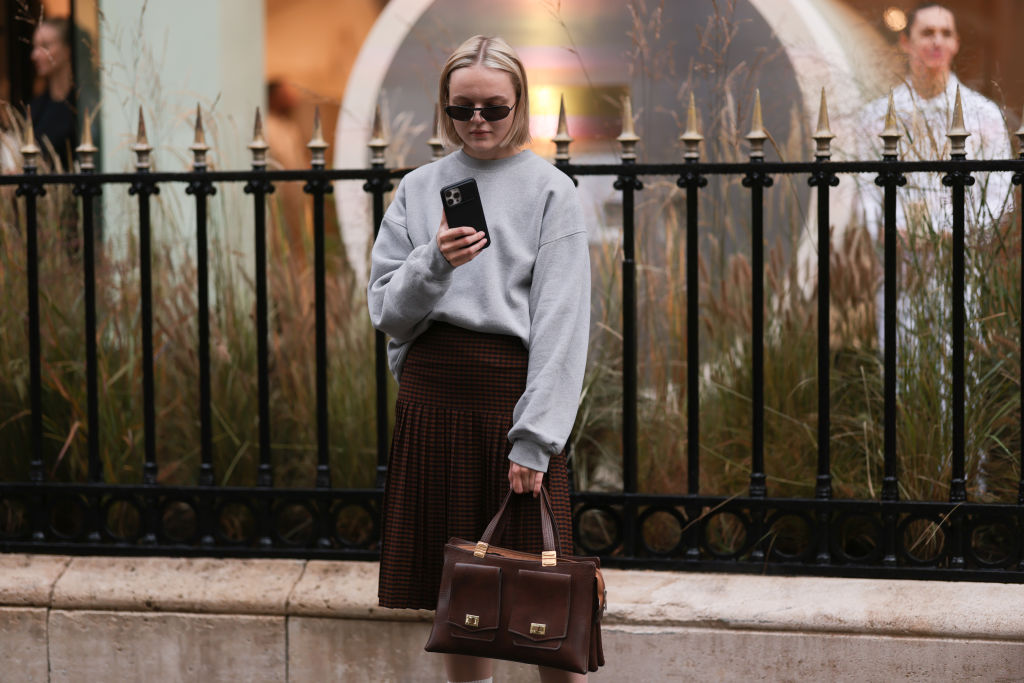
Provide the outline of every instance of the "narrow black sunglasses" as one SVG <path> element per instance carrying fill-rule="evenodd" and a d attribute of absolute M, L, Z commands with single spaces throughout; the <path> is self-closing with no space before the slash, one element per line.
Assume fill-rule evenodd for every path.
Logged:
<path fill-rule="evenodd" d="M 467 121 L 471 120 L 475 112 L 479 111 L 483 120 L 491 122 L 498 121 L 506 118 L 511 112 L 515 105 L 510 106 L 501 105 L 482 107 L 471 107 L 456 105 L 450 105 L 445 107 L 446 114 L 451 118 L 458 121 Z"/>

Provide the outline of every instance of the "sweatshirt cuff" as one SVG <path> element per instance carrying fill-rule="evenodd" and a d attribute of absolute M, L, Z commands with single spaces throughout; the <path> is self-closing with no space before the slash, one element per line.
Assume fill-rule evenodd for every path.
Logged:
<path fill-rule="evenodd" d="M 544 452 L 542 448 L 539 444 L 523 439 L 514 442 L 510 453 L 507 459 L 520 465 L 536 471 L 547 472 L 550 459 L 550 454 Z"/>
<path fill-rule="evenodd" d="M 441 252 L 439 247 L 436 238 L 431 241 L 432 246 L 429 266 L 430 272 L 440 279 L 447 278 L 454 271 L 454 267 L 447 260 Z"/>

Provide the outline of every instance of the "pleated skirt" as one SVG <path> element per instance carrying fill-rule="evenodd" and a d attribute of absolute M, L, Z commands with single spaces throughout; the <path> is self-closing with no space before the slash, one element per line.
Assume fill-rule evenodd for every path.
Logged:
<path fill-rule="evenodd" d="M 397 397 L 395 423 L 383 503 L 379 601 L 383 607 L 435 609 L 446 542 L 453 537 L 477 541 L 509 490 L 507 457 L 512 445 L 508 440 L 514 408 L 526 386 L 528 354 L 517 337 L 474 332 L 444 323 L 434 323 L 413 345 L 404 364 Z M 492 540 L 494 545 L 535 553 L 542 551 L 539 504 L 531 495 L 512 495 L 504 537 Z M 569 488 L 564 453 L 552 458 L 544 481 L 551 497 L 561 553 L 571 553 L 572 542 Z"/>

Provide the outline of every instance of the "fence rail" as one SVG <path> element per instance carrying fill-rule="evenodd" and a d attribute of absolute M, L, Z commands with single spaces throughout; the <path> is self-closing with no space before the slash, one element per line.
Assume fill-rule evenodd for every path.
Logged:
<path fill-rule="evenodd" d="M 622 490 L 616 493 L 583 491 L 572 493 L 577 547 L 611 565 L 683 570 L 1024 582 L 1024 477 L 1016 505 L 967 502 L 964 466 L 964 188 L 978 172 L 1012 173 L 1015 186 L 1024 180 L 1024 160 L 968 160 L 954 148 L 953 159 L 928 162 L 899 161 L 894 152 L 877 161 L 831 162 L 824 128 L 819 127 L 815 162 L 765 162 L 757 125 L 750 135 L 751 160 L 743 163 L 703 163 L 696 154 L 700 138 L 692 123 L 682 138 L 687 150 L 683 164 L 638 164 L 631 150 L 637 139 L 624 132 L 621 164 L 573 164 L 568 157 L 568 135 L 557 137 L 556 165 L 568 175 L 610 177 L 622 198 L 623 375 Z M 385 167 L 381 134 L 374 135 L 372 164 L 366 169 L 327 170 L 317 125 L 311 170 L 267 170 L 265 145 L 257 123 L 251 171 L 208 171 L 199 122 L 191 172 L 150 172 L 148 143 L 141 126 L 135 173 L 94 173 L 89 144 L 79 147 L 80 174 L 38 175 L 30 141 L 23 175 L 0 176 L 0 187 L 16 185 L 26 237 L 27 318 L 32 449 L 29 482 L 0 482 L 0 511 L 23 522 L 0 527 L 0 551 L 98 554 L 196 555 L 372 559 L 377 556 L 378 522 L 389 435 L 384 335 L 376 337 L 377 425 L 377 487 L 351 490 L 332 481 L 329 465 L 325 296 L 324 204 L 335 180 L 361 180 L 372 201 L 374 229 L 381 224 L 386 194 L 407 170 Z M 830 192 L 841 174 L 874 174 L 884 194 L 884 407 L 884 480 L 877 500 L 846 500 L 833 497 L 830 455 L 829 252 L 821 249 L 818 260 L 818 455 L 814 498 L 780 498 L 767 495 L 764 456 L 764 192 L 778 175 L 805 177 L 816 192 L 818 244 L 830 243 Z M 943 172 L 953 200 L 952 463 L 948 502 L 900 500 L 895 362 L 896 316 L 896 197 L 906 173 Z M 698 197 L 710 178 L 741 178 L 750 192 L 753 284 L 753 380 L 750 484 L 745 496 L 708 496 L 700 492 L 699 376 Z M 648 177 L 672 178 L 686 195 L 687 419 L 687 491 L 668 496 L 638 492 L 637 327 L 635 195 Z M 266 202 L 276 183 L 302 180 L 313 205 L 316 362 L 317 465 L 314 488 L 275 488 L 271 457 L 266 230 Z M 212 442 L 207 201 L 221 187 L 241 184 L 253 200 L 254 223 L 259 426 L 258 486 L 249 488 L 215 486 Z M 150 200 L 163 186 L 184 184 L 195 202 L 197 260 L 200 469 L 197 486 L 159 485 L 155 438 Z M 104 484 L 99 448 L 93 202 L 102 190 L 125 185 L 138 202 L 145 432 L 142 484 Z M 88 481 L 79 483 L 47 481 L 44 461 L 37 232 L 37 198 L 56 185 L 70 185 L 81 203 L 83 279 L 88 413 Z M 669 543 L 651 544 L 646 531 L 655 522 L 673 529 Z M 115 509 L 137 520 L 127 531 L 107 523 Z M 923 525 L 932 529 L 932 541 L 923 552 L 911 531 Z M 725 523 L 739 535 L 726 548 L 715 533 Z M 589 533 L 595 518 L 604 536 Z"/>

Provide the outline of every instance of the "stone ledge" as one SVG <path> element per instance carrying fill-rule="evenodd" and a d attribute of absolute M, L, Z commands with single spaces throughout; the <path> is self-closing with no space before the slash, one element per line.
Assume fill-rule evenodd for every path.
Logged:
<path fill-rule="evenodd" d="M 0 605 L 15 606 L 49 607 L 51 603 L 54 585 L 72 561 L 72 557 L 62 556 L 18 554 L 0 554 Z"/>
<path fill-rule="evenodd" d="M 196 613 L 282 615 L 287 614 L 287 597 L 304 572 L 305 562 L 300 560 L 224 560 L 204 558 L 133 557 L 129 558 L 97 557 L 75 557 L 55 583 L 50 607 L 65 610 L 168 611 Z"/>
<path fill-rule="evenodd" d="M 610 601 L 604 624 L 611 626 L 662 627 L 698 627 L 711 629 L 983 639 L 1024 642 L 1024 585 L 1006 584 L 704 574 L 605 569 Z M 0 554 L 0 605 L 74 610 L 262 615 L 398 621 L 429 621 L 433 613 L 423 610 L 392 610 L 380 608 L 376 603 L 377 563 L 285 560 L 226 560 L 202 558 L 68 557 Z"/>

